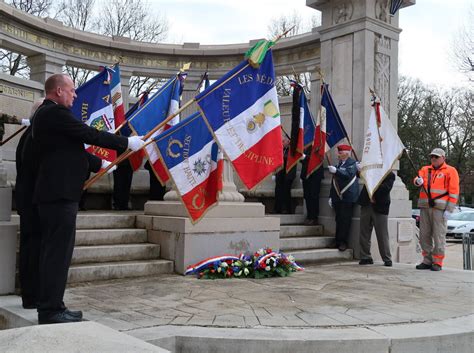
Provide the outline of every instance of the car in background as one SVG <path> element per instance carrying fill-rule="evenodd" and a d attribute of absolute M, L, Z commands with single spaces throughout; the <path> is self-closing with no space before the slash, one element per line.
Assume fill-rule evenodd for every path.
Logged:
<path fill-rule="evenodd" d="M 456 239 L 461 239 L 465 233 L 471 233 L 471 238 L 474 239 L 474 235 L 472 234 L 474 231 L 474 210 L 472 211 L 465 211 L 452 214 L 450 218 L 447 222 L 447 232 L 446 237 L 452 237 Z"/>
<path fill-rule="evenodd" d="M 420 209 L 412 209 L 412 218 L 414 218 L 416 222 L 416 226 L 419 227 L 420 217 Z"/>

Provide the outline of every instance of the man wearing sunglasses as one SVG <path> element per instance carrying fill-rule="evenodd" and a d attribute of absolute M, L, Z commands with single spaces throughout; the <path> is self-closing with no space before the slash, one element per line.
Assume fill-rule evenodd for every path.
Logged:
<path fill-rule="evenodd" d="M 421 188 L 418 202 L 418 206 L 421 210 L 420 217 L 420 243 L 423 257 L 423 261 L 415 268 L 421 270 L 430 269 L 433 271 L 441 271 L 445 254 L 446 233 L 447 221 L 449 215 L 454 209 L 458 201 L 459 195 L 459 178 L 458 173 L 455 168 L 446 164 L 445 151 L 440 148 L 434 148 L 430 154 L 431 165 L 422 167 L 414 181 L 415 185 Z"/>

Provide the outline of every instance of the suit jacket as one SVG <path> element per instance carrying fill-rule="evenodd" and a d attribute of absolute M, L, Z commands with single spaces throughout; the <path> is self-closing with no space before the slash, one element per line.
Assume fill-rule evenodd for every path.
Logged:
<path fill-rule="evenodd" d="M 354 183 L 344 192 L 341 200 L 339 197 L 333 184 L 334 180 L 341 191 L 351 182 L 358 172 L 356 164 L 356 161 L 349 157 L 342 166 L 337 168 L 337 170 L 333 177 L 333 181 L 331 183 L 330 196 L 333 203 L 339 202 L 356 203 L 358 198 L 359 192 L 359 187 L 357 177 Z"/>
<path fill-rule="evenodd" d="M 361 206 L 367 206 L 371 204 L 375 212 L 386 215 L 388 215 L 391 201 L 390 196 L 390 192 L 393 186 L 395 179 L 395 174 L 391 171 L 384 179 L 380 185 L 377 189 L 373 196 L 375 203 L 371 203 L 369 197 L 365 184 L 360 194 L 358 202 Z"/>
<path fill-rule="evenodd" d="M 94 129 L 79 121 L 73 115 L 71 110 L 50 100 L 45 100 L 36 115 L 32 125 L 32 132 L 33 144 L 35 151 L 38 155 L 38 171 L 34 194 L 34 202 L 39 203 L 51 202 L 59 200 L 80 201 L 83 185 L 90 170 L 97 171 L 100 167 L 100 159 L 92 156 L 84 150 L 84 143 L 117 150 L 127 148 L 128 142 L 127 138 Z"/>

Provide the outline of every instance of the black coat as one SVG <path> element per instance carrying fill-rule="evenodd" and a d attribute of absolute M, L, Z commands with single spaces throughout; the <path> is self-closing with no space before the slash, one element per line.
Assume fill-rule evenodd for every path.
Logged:
<path fill-rule="evenodd" d="M 84 144 L 88 144 L 113 149 L 126 149 L 128 144 L 127 138 L 96 130 L 77 120 L 69 109 L 50 100 L 45 100 L 36 115 L 32 125 L 33 146 L 38 156 L 38 173 L 35 186 L 34 199 L 35 203 L 42 203 L 60 200 L 66 200 L 78 202 L 81 198 L 82 188 L 90 170 L 97 171 L 100 167 L 100 159 L 92 156 L 84 150 Z"/>
<path fill-rule="evenodd" d="M 362 190 L 359 197 L 358 202 L 361 206 L 367 206 L 371 204 L 375 212 L 386 215 L 388 215 L 391 201 L 390 196 L 390 192 L 393 186 L 395 179 L 395 174 L 391 171 L 385 178 L 375 192 L 373 196 L 375 203 L 370 202 L 369 196 L 365 184 Z"/>

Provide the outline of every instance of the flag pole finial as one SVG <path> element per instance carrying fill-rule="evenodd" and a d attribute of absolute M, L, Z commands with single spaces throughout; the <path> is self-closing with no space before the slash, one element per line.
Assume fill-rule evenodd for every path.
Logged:
<path fill-rule="evenodd" d="M 186 63 L 184 63 L 182 67 L 181 67 L 179 71 L 182 73 L 189 70 L 191 66 L 192 63 L 190 62 Z"/>
<path fill-rule="evenodd" d="M 319 73 L 320 79 L 324 84 L 325 81 L 324 79 L 325 75 L 324 77 L 324 73 L 321 69 L 321 67 L 318 67 L 317 70 L 318 75 Z"/>

